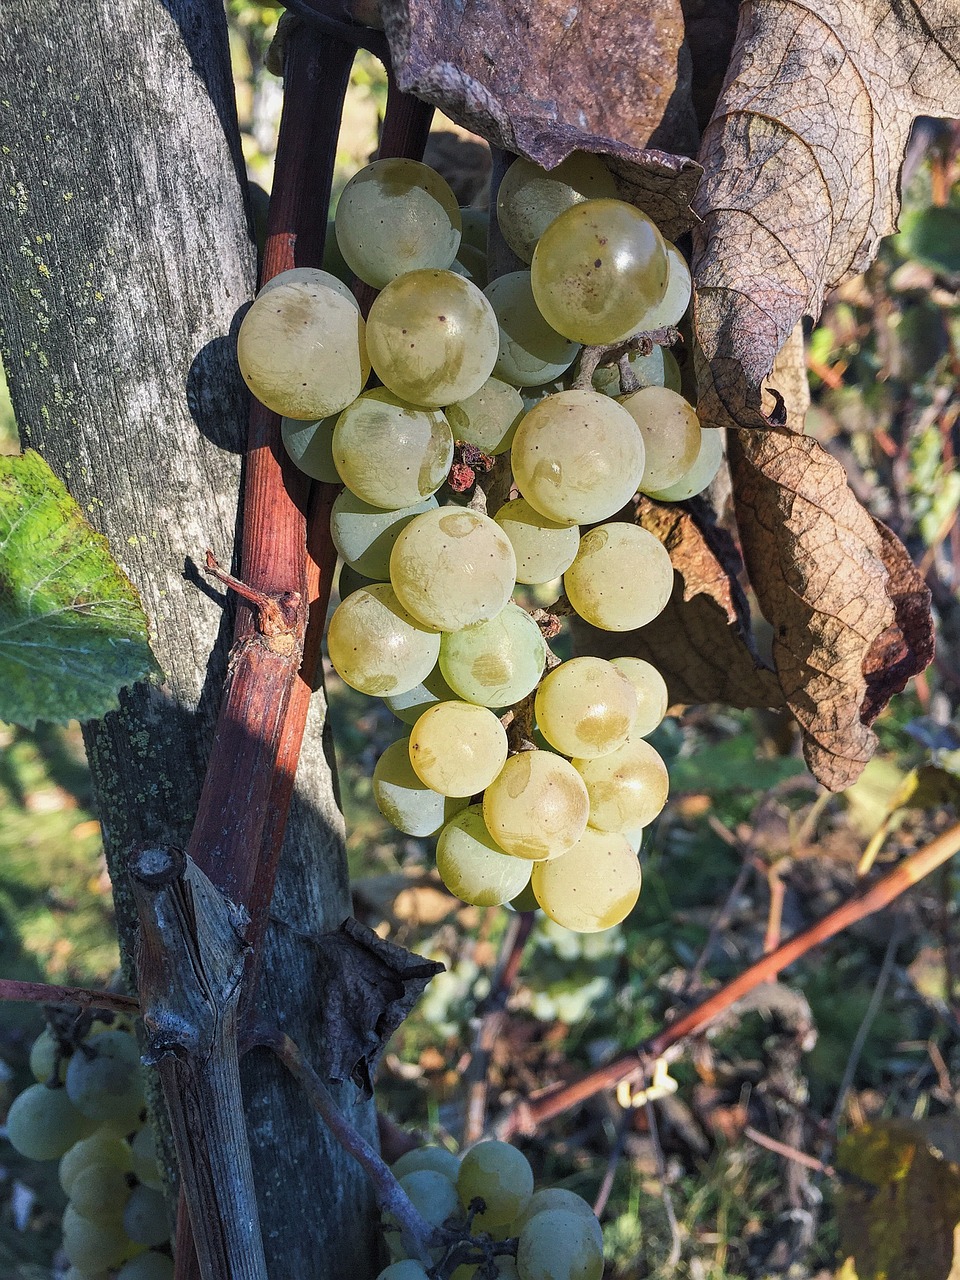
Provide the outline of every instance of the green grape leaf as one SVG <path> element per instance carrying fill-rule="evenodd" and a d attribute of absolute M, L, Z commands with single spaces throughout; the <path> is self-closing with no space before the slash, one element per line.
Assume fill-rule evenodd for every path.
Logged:
<path fill-rule="evenodd" d="M 62 723 L 70 719 L 96 719 L 117 706 L 120 688 L 160 673 L 148 642 L 147 621 L 137 592 L 110 553 L 106 539 L 86 523 L 80 509 L 40 455 L 29 450 L 22 456 L 0 456 L 0 719 L 31 728 L 40 720 Z"/>

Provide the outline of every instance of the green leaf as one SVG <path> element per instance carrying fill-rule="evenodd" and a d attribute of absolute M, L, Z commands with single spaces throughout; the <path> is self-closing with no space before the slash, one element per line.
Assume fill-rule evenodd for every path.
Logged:
<path fill-rule="evenodd" d="M 947 274 L 960 273 L 960 209 L 952 206 L 932 206 L 923 210 L 905 214 L 901 220 L 902 228 L 896 242 L 899 250 L 906 256 L 912 257 L 934 270 Z"/>
<path fill-rule="evenodd" d="M 148 643 L 147 621 L 137 592 L 113 558 L 105 538 L 86 524 L 80 509 L 42 458 L 31 450 L 20 456 L 0 456 L 0 719 L 32 729 L 38 720 L 57 722 L 98 718 L 117 706 L 120 688 L 161 673 Z"/>

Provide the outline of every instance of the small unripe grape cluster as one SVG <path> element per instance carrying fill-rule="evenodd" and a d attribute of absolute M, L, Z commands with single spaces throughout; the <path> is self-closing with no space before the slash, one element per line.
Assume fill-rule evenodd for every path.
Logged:
<path fill-rule="evenodd" d="M 485 214 L 460 209 L 441 175 L 412 160 L 378 160 L 355 175 L 342 194 L 335 221 L 336 242 L 351 272 L 380 291 L 365 323 L 343 283 L 321 270 L 298 269 L 276 277 L 263 289 L 240 327 L 240 367 L 254 394 L 283 417 L 283 440 L 295 463 L 315 478 L 345 486 L 333 505 L 331 532 L 344 566 L 327 642 L 331 664 L 348 686 L 384 700 L 411 732 L 382 754 L 372 779 L 376 804 L 395 828 L 413 837 L 437 836 L 437 865 L 445 886 L 468 903 L 491 906 L 518 899 L 573 930 L 596 931 L 619 923 L 633 907 L 641 888 L 636 834 L 660 813 L 667 796 L 667 769 L 646 738 L 667 711 L 667 686 L 652 666 L 638 659 L 577 658 L 553 667 L 544 635 L 557 617 L 537 619 L 512 598 L 518 584 L 535 587 L 562 577 L 568 606 L 601 630 L 628 631 L 644 626 L 664 610 L 673 588 L 672 561 L 658 538 L 632 523 L 611 519 L 640 491 L 674 498 L 690 496 L 708 484 L 722 461 L 719 433 L 701 431 L 695 411 L 668 381 L 670 353 L 632 351 L 629 363 L 637 388 L 622 396 L 619 375 L 601 366 L 587 388 L 568 383 L 582 344 L 616 344 L 678 323 L 688 305 L 692 282 L 684 259 L 643 212 L 617 198 L 616 182 L 598 157 L 576 153 L 550 173 L 518 159 L 500 187 L 496 214 L 503 237 L 530 268 L 487 281 Z M 494 510 L 436 497 L 449 477 L 452 491 L 507 454 L 516 494 Z M 504 728 L 532 698 L 536 733 L 520 740 Z M 363 391 L 371 367 L 383 385 Z"/>
<path fill-rule="evenodd" d="M 110 1025 L 95 1020 L 82 1036 L 46 1028 L 31 1047 L 30 1066 L 37 1082 L 18 1094 L 7 1116 L 7 1138 L 20 1154 L 35 1161 L 59 1160 L 60 1183 L 69 1200 L 63 1217 L 63 1249 L 70 1264 L 65 1280 L 172 1280 L 174 1268 L 170 1253 L 170 1224 L 152 1132 L 145 1122 L 143 1080 L 138 1045 L 128 1022 L 116 1018 Z"/>
<path fill-rule="evenodd" d="M 393 1171 L 423 1219 L 438 1230 L 430 1271 L 419 1261 L 405 1257 L 396 1224 L 385 1222 L 387 1244 L 393 1260 L 376 1280 L 428 1280 L 433 1275 L 467 1280 L 600 1280 L 603 1270 L 603 1240 L 600 1225 L 589 1203 L 577 1194 L 557 1187 L 534 1190 L 534 1174 L 524 1155 L 505 1141 L 482 1141 L 460 1158 L 441 1147 L 423 1147 L 407 1153 L 393 1165 Z"/>

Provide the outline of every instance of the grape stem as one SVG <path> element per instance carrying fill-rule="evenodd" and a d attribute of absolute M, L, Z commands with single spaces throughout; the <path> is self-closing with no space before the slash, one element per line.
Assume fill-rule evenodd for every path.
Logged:
<path fill-rule="evenodd" d="M 120 1013 L 138 1014 L 140 1006 L 136 997 L 106 991 L 6 979 L 0 979 L 0 1001 L 20 1001 L 51 1005 L 63 1005 L 76 1006 L 83 1010 L 94 1009 L 110 1009 Z"/>
<path fill-rule="evenodd" d="M 577 375 L 572 384 L 573 389 L 592 390 L 594 373 L 600 365 L 619 363 L 623 357 L 635 352 L 643 356 L 649 355 L 655 346 L 671 347 L 680 340 L 680 334 L 674 326 L 667 326 L 647 332 L 635 334 L 620 342 L 608 345 L 594 346 L 585 346 L 581 354 Z M 621 386 L 624 394 L 638 388 L 625 385 L 623 378 L 623 367 L 621 364 Z"/>

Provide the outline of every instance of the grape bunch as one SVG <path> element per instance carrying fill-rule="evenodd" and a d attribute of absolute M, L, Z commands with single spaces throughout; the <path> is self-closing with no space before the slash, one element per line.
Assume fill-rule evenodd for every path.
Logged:
<path fill-rule="evenodd" d="M 347 285 L 326 270 L 300 268 L 278 275 L 261 290 L 238 331 L 239 366 L 253 394 L 281 416 L 285 448 L 307 475 L 344 486 L 333 505 L 330 530 L 344 569 L 327 639 L 331 664 L 348 686 L 385 701 L 410 732 L 385 750 L 374 770 L 373 793 L 383 816 L 405 835 L 437 837 L 437 866 L 445 885 L 467 903 L 540 907 L 558 924 L 584 933 L 609 928 L 629 914 L 640 892 L 639 836 L 667 801 L 668 777 L 661 757 L 645 739 L 667 712 L 667 686 L 653 666 L 639 659 L 580 657 L 559 663 L 547 646 L 566 611 L 610 632 L 639 629 L 663 611 L 674 585 L 670 557 L 656 536 L 616 516 L 639 490 L 669 501 L 689 497 L 711 481 L 723 458 L 719 431 L 702 431 L 695 412 L 679 392 L 673 355 L 639 337 L 677 324 L 688 306 L 692 283 L 684 258 L 643 212 L 618 198 L 615 180 L 598 157 L 577 152 L 551 172 L 518 158 L 499 189 L 496 214 L 503 239 L 529 268 L 486 280 L 485 214 L 459 208 L 443 177 L 419 162 L 390 158 L 367 165 L 344 189 L 335 218 L 336 244 L 350 272 L 379 291 L 365 321 Z M 554 610 L 528 609 L 514 596 L 562 578 L 564 596 Z M 581 348 L 621 344 L 618 362 L 584 374 Z M 364 390 L 372 370 L 380 384 Z"/>
<path fill-rule="evenodd" d="M 437 1245 L 433 1249 L 433 1267 L 429 1272 L 421 1262 L 404 1257 L 398 1230 L 388 1221 L 384 1223 L 388 1248 L 393 1259 L 376 1280 L 428 1280 L 432 1276 L 462 1280 L 600 1280 L 603 1270 L 603 1240 L 600 1225 L 589 1203 L 575 1193 L 559 1188 L 534 1189 L 534 1175 L 524 1155 L 508 1143 L 492 1140 L 475 1145 L 460 1158 L 438 1145 L 419 1148 L 402 1155 L 392 1169 L 423 1219 L 436 1230 Z"/>
<path fill-rule="evenodd" d="M 62 1022 L 58 1018 L 33 1042 L 29 1063 L 36 1081 L 16 1097 L 7 1116 L 7 1135 L 14 1148 L 26 1158 L 41 1161 L 59 1159 L 59 1180 L 68 1200 L 63 1220 L 63 1249 L 70 1264 L 64 1280 L 172 1280 L 174 1269 L 169 1251 L 170 1225 L 152 1133 L 145 1121 L 143 1081 L 139 1050 L 130 1024 L 123 1019 Z"/>

